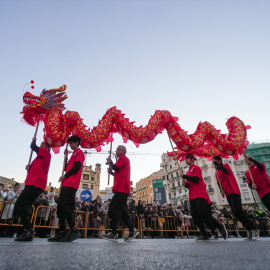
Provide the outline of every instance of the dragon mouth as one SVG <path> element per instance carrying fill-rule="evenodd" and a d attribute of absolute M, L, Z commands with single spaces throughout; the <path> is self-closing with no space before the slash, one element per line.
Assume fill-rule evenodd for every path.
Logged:
<path fill-rule="evenodd" d="M 29 92 L 26 92 L 23 97 L 23 102 L 26 104 L 23 108 L 23 112 L 24 112 L 29 109 L 33 107 L 41 106 L 41 98 L 34 95 Z"/>

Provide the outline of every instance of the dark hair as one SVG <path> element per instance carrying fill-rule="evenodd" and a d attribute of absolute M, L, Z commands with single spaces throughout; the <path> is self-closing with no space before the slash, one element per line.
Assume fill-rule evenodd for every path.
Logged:
<path fill-rule="evenodd" d="M 14 185 L 14 189 L 16 186 L 20 186 L 20 185 L 17 181 Z"/>
<path fill-rule="evenodd" d="M 193 154 L 189 153 L 185 155 L 185 159 L 190 159 L 193 160 L 191 159 L 195 160 L 196 160 L 196 159 Z"/>
<path fill-rule="evenodd" d="M 68 138 L 68 143 L 74 143 L 78 142 L 78 144 L 79 146 L 81 142 L 81 138 L 77 136 L 72 136 Z"/>
<path fill-rule="evenodd" d="M 51 147 L 49 143 L 45 141 L 45 142 L 47 146 L 49 151 L 50 151 Z"/>
<path fill-rule="evenodd" d="M 216 156 L 213 158 L 219 161 L 222 161 L 222 158 L 219 156 Z"/>

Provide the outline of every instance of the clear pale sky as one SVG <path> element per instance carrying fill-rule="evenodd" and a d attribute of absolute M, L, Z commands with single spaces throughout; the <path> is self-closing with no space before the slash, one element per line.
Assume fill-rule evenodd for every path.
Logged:
<path fill-rule="evenodd" d="M 86 125 L 92 128 L 110 107 L 116 106 L 124 112 L 129 119 L 138 125 L 146 125 L 151 115 L 158 109 L 166 109 L 179 118 L 179 125 L 190 133 L 194 132 L 200 121 L 208 121 L 223 132 L 227 133 L 226 120 L 235 115 L 253 127 L 248 132 L 248 140 L 255 141 L 269 139 L 270 129 L 269 123 L 270 47 L 270 1 L 156 1 L 152 0 L 136 1 L 27 1 L 0 1 L 0 17 L 1 57 L 0 74 L 1 96 L 0 100 L 1 134 L 0 175 L 22 182 L 26 175 L 25 166 L 28 161 L 30 150 L 29 146 L 34 133 L 34 128 L 22 122 L 20 112 L 23 107 L 23 85 L 31 80 L 35 80 L 35 89 L 30 92 L 38 96 L 44 88 L 50 89 L 66 84 L 68 97 L 65 102 L 67 109 L 79 112 Z M 160 169 L 161 156 L 130 156 L 132 168 L 132 179 L 134 182 Z M 171 150 L 166 132 L 148 144 L 136 148 L 131 141 L 126 144 L 127 151 L 145 153 L 161 153 Z M 53 155 L 48 180 L 56 185 L 62 169 L 63 157 L 63 149 L 59 155 Z M 107 180 L 105 155 L 92 155 L 86 164 L 102 163 L 101 187 L 105 188 Z M 117 133 L 113 149 L 123 142 Z M 38 144 L 42 139 L 42 128 L 38 134 Z M 109 146 L 105 146 L 102 150 L 109 150 Z"/>

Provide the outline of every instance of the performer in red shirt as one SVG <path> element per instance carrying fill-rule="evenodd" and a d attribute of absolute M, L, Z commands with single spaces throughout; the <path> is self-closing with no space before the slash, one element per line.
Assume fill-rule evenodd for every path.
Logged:
<path fill-rule="evenodd" d="M 43 141 L 39 148 L 36 144 L 36 138 L 34 137 L 30 147 L 33 151 L 37 153 L 37 157 L 33 160 L 30 166 L 26 165 L 27 175 L 24 189 L 18 198 L 15 205 L 14 209 L 13 216 L 21 217 L 22 222 L 24 230 L 23 233 L 16 238 L 15 241 L 32 241 L 34 235 L 33 226 L 31 222 L 31 215 L 32 205 L 37 198 L 43 193 L 46 188 L 47 184 L 47 179 L 51 158 L 50 150 L 50 146 L 47 142 Z"/>
<path fill-rule="evenodd" d="M 108 160 L 110 167 L 107 172 L 114 175 L 114 184 L 112 190 L 115 193 L 111 201 L 108 212 L 109 217 L 112 221 L 112 232 L 105 235 L 100 235 L 103 239 L 116 242 L 118 241 L 117 228 L 118 222 L 121 220 L 126 224 L 129 229 L 129 234 L 125 241 L 129 242 L 135 238 L 136 238 L 139 233 L 133 226 L 130 220 L 130 215 L 127 204 L 127 199 L 130 193 L 130 162 L 126 155 L 126 147 L 122 145 L 119 145 L 116 150 L 116 155 L 118 158 L 117 162 L 114 165 L 110 157 Z"/>
<path fill-rule="evenodd" d="M 75 206 L 75 196 L 80 184 L 82 170 L 85 157 L 83 151 L 79 147 L 81 140 L 78 136 L 72 136 L 68 138 L 68 143 L 73 152 L 68 164 L 66 160 L 66 171 L 65 175 L 61 176 L 58 180 L 62 182 L 62 186 L 57 207 L 57 215 L 59 219 L 59 227 L 58 231 L 54 237 L 47 240 L 53 242 L 70 242 L 75 240 L 80 237 L 80 233 L 75 223 L 75 214 L 74 210 Z M 70 228 L 70 234 L 67 236 L 66 227 L 66 220 Z M 67 152 L 64 153 L 67 154 Z"/>
<path fill-rule="evenodd" d="M 244 154 L 249 163 L 250 170 L 254 180 L 254 184 L 253 185 L 249 170 L 245 173 L 247 181 L 248 184 L 250 188 L 256 190 L 259 196 L 263 203 L 270 212 L 270 181 L 269 177 L 267 173 L 265 164 L 257 161 L 244 153 Z"/>
<path fill-rule="evenodd" d="M 182 184 L 189 188 L 189 199 L 191 215 L 195 225 L 199 228 L 201 234 L 196 241 L 208 241 L 209 239 L 208 235 L 205 228 L 204 223 L 211 229 L 218 228 L 221 232 L 224 239 L 227 240 L 228 234 L 224 224 L 217 221 L 211 214 L 209 210 L 209 205 L 208 201 L 209 197 L 206 191 L 206 186 L 204 182 L 202 177 L 202 173 L 200 167 L 194 164 L 195 157 L 191 154 L 187 154 L 185 157 L 185 162 L 190 167 L 186 175 L 182 173 L 180 175 L 183 179 Z"/>
<path fill-rule="evenodd" d="M 216 176 L 219 187 L 221 189 L 220 185 L 221 182 L 222 189 L 221 194 L 224 199 L 225 195 L 229 204 L 233 214 L 243 225 L 247 229 L 248 233 L 248 240 L 252 240 L 252 236 L 254 236 L 256 240 L 259 236 L 259 232 L 255 225 L 243 211 L 241 200 L 241 195 L 238 184 L 232 171 L 228 164 L 223 165 L 221 156 L 215 156 L 212 161 L 215 165 L 218 171 L 218 175 L 220 180 L 220 184 L 217 175 Z"/>

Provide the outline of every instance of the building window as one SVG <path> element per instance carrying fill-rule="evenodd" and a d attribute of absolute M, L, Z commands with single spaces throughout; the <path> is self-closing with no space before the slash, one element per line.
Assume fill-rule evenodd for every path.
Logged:
<path fill-rule="evenodd" d="M 172 169 L 172 165 L 170 165 L 170 169 Z"/>
<path fill-rule="evenodd" d="M 168 175 L 166 175 L 166 179 L 168 180 Z"/>
<path fill-rule="evenodd" d="M 245 201 L 251 201 L 251 198 L 249 192 L 243 192 L 244 197 Z"/>
<path fill-rule="evenodd" d="M 171 174 L 171 178 L 173 181 L 174 177 L 173 174 Z"/>
<path fill-rule="evenodd" d="M 165 175 L 163 175 L 162 178 L 164 181 L 166 179 Z"/>
<path fill-rule="evenodd" d="M 180 172 L 176 171 L 176 177 L 179 178 L 179 173 Z"/>
<path fill-rule="evenodd" d="M 88 189 L 88 185 L 87 184 L 83 184 L 82 187 L 84 189 Z"/>
<path fill-rule="evenodd" d="M 93 190 L 93 185 L 91 185 L 91 190 Z"/>
<path fill-rule="evenodd" d="M 171 200 L 171 194 L 169 192 L 169 200 Z"/>
<path fill-rule="evenodd" d="M 178 187 L 180 187 L 181 183 L 180 185 L 180 181 L 178 181 Z"/>

